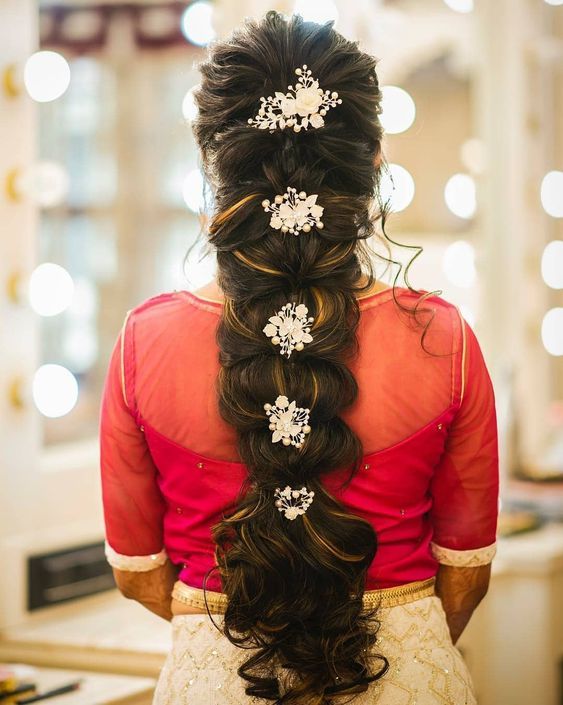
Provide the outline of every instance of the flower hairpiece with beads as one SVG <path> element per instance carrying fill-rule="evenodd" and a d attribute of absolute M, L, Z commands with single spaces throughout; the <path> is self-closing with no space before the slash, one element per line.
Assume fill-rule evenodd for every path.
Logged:
<path fill-rule="evenodd" d="M 276 195 L 273 204 L 267 199 L 261 202 L 265 212 L 271 212 L 270 226 L 285 233 L 289 232 L 297 236 L 300 231 L 310 232 L 313 226 L 321 230 L 325 226 L 321 220 L 324 210 L 322 206 L 317 205 L 318 194 L 309 195 L 304 191 L 297 192 L 296 188 L 288 187 L 284 195 Z"/>
<path fill-rule="evenodd" d="M 297 518 L 297 516 L 305 514 L 312 502 L 315 494 L 314 491 L 308 491 L 306 487 L 302 487 L 300 490 L 291 488 L 290 486 L 286 486 L 283 490 L 276 488 L 275 493 L 275 505 L 280 512 L 284 512 L 286 519 L 293 520 Z"/>
<path fill-rule="evenodd" d="M 284 446 L 294 445 L 297 449 L 301 447 L 306 435 L 311 432 L 311 428 L 308 424 L 310 410 L 307 408 L 298 408 L 295 401 L 289 402 L 287 396 L 281 395 L 277 397 L 274 405 L 268 403 L 264 404 L 264 408 L 269 419 L 269 428 L 272 432 L 272 442 L 275 443 L 281 440 Z"/>
<path fill-rule="evenodd" d="M 313 78 L 311 70 L 304 64 L 302 68 L 295 68 L 295 74 L 299 77 L 295 86 L 289 84 L 287 93 L 277 92 L 272 96 L 260 98 L 261 106 L 257 115 L 253 118 L 248 118 L 248 124 L 259 129 L 268 129 L 271 133 L 277 129 L 293 128 L 294 132 L 299 132 L 303 129 L 323 127 L 326 114 L 329 109 L 343 102 L 336 91 L 324 90 L 320 88 L 318 80 Z"/>
<path fill-rule="evenodd" d="M 263 331 L 271 340 L 272 344 L 280 346 L 280 354 L 290 357 L 293 350 L 302 351 L 306 343 L 312 342 L 313 338 L 310 332 L 314 317 L 308 317 L 308 308 L 303 304 L 290 303 L 282 306 L 281 310 L 275 315 L 270 317 Z"/>

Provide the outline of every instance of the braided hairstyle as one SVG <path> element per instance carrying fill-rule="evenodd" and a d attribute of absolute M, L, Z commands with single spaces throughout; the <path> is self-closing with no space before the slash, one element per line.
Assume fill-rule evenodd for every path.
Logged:
<path fill-rule="evenodd" d="M 357 399 L 357 383 L 346 363 L 357 350 L 358 293 L 371 287 L 374 280 L 364 244 L 374 231 L 373 201 L 378 189 L 382 131 L 378 117 L 381 98 L 374 59 L 334 30 L 331 23 L 320 25 L 271 11 L 259 22 L 249 21 L 229 39 L 212 45 L 207 61 L 201 65 L 202 82 L 194 95 L 200 112 L 192 127 L 201 151 L 205 172 L 214 192 L 215 213 L 210 225 L 210 242 L 217 252 L 218 282 L 224 293 L 224 305 L 217 333 L 221 369 L 217 379 L 220 415 L 237 430 L 240 457 L 248 469 L 248 478 L 234 506 L 213 529 L 217 564 L 228 601 L 222 629 L 229 641 L 250 651 L 237 672 L 247 681 L 246 693 L 279 703 L 330 704 L 336 696 L 364 691 L 387 670 L 387 660 L 374 653 L 378 621 L 362 604 L 366 572 L 376 553 L 376 535 L 370 523 L 352 514 L 323 487 L 322 476 L 341 468 L 350 479 L 358 469 L 363 452 L 360 440 L 339 415 Z M 272 96 L 296 81 L 295 68 L 308 65 L 321 87 L 336 91 L 343 101 L 328 113 L 320 129 L 256 129 L 247 122 L 259 112 L 261 96 Z M 296 235 L 273 229 L 262 204 L 289 188 L 317 195 L 324 210 L 324 225 Z M 267 321 L 287 304 L 307 306 L 313 340 L 287 358 L 263 331 Z M 310 431 L 297 446 L 274 442 L 266 408 L 282 395 L 310 413 Z M 314 500 L 304 513 L 289 521 L 275 503 L 276 489 L 288 486 L 314 492 Z M 367 283 L 360 284 L 367 268 Z"/>

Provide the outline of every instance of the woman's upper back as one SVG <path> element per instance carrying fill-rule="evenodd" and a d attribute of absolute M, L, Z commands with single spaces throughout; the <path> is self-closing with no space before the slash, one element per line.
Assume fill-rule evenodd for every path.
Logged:
<path fill-rule="evenodd" d="M 421 345 L 422 328 L 414 325 L 410 317 L 401 312 L 394 301 L 392 287 L 359 300 L 361 315 L 358 332 L 359 356 L 349 363 L 359 385 L 359 397 L 354 406 L 345 412 L 344 417 L 361 439 L 366 453 L 382 450 L 405 439 L 442 414 L 458 401 L 461 394 L 463 338 L 462 321 L 457 307 L 438 296 L 430 297 L 421 308 L 432 308 L 434 316 L 424 340 L 425 351 Z M 221 419 L 217 407 L 215 382 L 219 370 L 218 353 L 215 335 L 223 305 L 187 291 L 179 291 L 150 298 L 131 312 L 128 324 L 135 353 L 135 401 L 141 416 L 155 428 L 176 442 L 200 454 L 227 461 L 238 461 L 235 430 Z M 420 295 L 396 286 L 395 293 L 401 303 L 412 307 Z"/>
<path fill-rule="evenodd" d="M 476 336 L 455 306 L 437 295 L 427 298 L 421 307 L 433 316 L 421 347 L 421 328 L 395 304 L 392 288 L 360 299 L 359 354 L 349 363 L 360 388 L 356 403 L 342 415 L 364 445 L 361 471 L 347 485 L 348 469 L 327 474 L 322 482 L 350 511 L 370 521 L 378 533 L 378 553 L 368 573 L 367 588 L 392 586 L 433 576 L 438 561 L 468 565 L 491 560 L 496 536 L 498 484 L 498 455 L 495 404 L 491 381 Z M 150 298 L 128 313 L 110 362 L 101 413 L 101 460 L 108 557 L 118 568 L 132 565 L 128 557 L 167 556 L 183 566 L 178 578 L 199 588 L 214 562 L 211 528 L 234 501 L 247 474 L 238 457 L 236 433 L 219 415 L 216 388 L 219 365 L 215 336 L 223 305 L 186 291 L 177 291 Z M 398 286 L 394 291 L 400 302 L 412 308 L 420 295 Z M 210 589 L 221 590 L 216 575 L 207 583 Z"/>

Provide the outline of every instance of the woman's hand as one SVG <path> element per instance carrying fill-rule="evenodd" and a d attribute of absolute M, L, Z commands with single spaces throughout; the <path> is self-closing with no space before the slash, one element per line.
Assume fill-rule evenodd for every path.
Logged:
<path fill-rule="evenodd" d="M 473 612 L 487 592 L 490 580 L 491 564 L 475 567 L 454 567 L 440 564 L 436 578 L 436 593 L 441 600 L 445 611 L 453 643 L 455 644 L 469 621 Z"/>
<path fill-rule="evenodd" d="M 170 608 L 172 591 L 174 583 L 177 579 L 179 568 L 168 559 L 165 564 L 144 572 L 130 571 L 124 571 L 114 568 L 112 569 L 117 586 L 120 591 L 126 598 L 135 600 L 157 615 L 169 621 L 173 616 Z"/>

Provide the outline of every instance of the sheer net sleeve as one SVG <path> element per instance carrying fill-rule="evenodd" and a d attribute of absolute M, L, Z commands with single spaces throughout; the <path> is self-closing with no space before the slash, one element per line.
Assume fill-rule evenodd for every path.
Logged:
<path fill-rule="evenodd" d="M 112 351 L 103 390 L 100 412 L 100 460 L 102 497 L 105 528 L 105 556 L 112 566 L 122 570 L 143 571 L 151 570 L 166 562 L 167 554 L 163 547 L 163 529 L 162 522 L 165 504 L 156 481 L 157 472 L 148 448 L 142 429 L 138 427 L 127 396 L 126 369 L 131 367 L 132 350 L 129 344 L 129 336 L 133 335 L 128 325 L 128 314 Z"/>
<path fill-rule="evenodd" d="M 443 454 L 434 475 L 431 487 L 432 501 L 431 518 L 433 526 L 432 554 L 442 564 L 457 566 L 478 566 L 490 563 L 496 552 L 496 540 L 499 480 L 497 423 L 494 390 L 479 343 L 470 325 L 462 317 L 461 402 L 450 427 Z"/>

